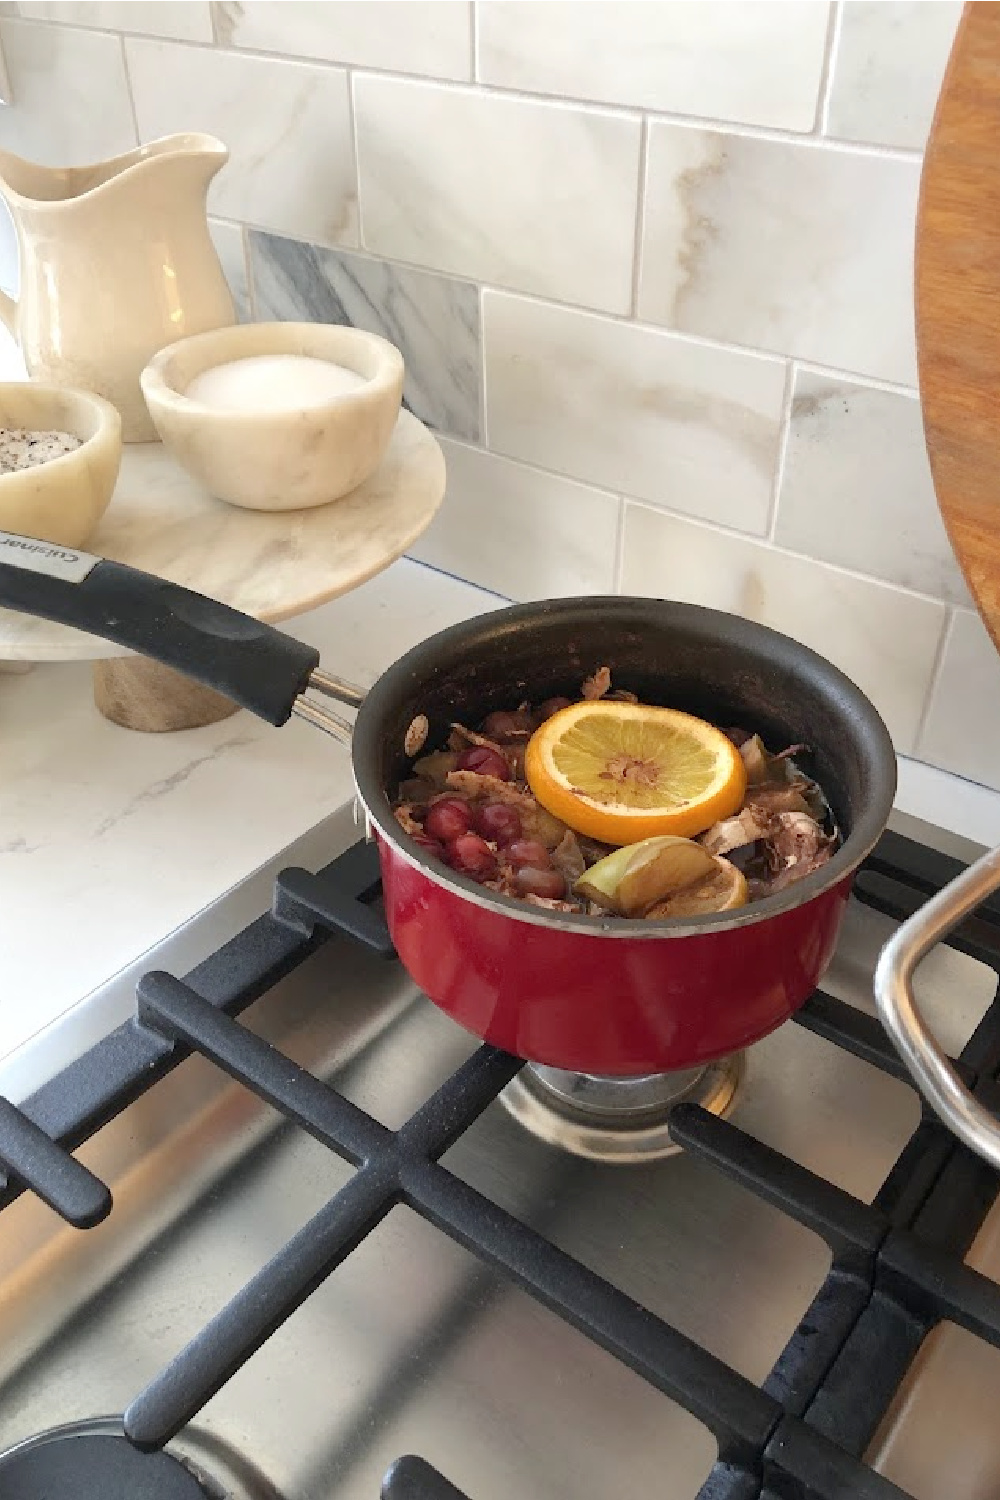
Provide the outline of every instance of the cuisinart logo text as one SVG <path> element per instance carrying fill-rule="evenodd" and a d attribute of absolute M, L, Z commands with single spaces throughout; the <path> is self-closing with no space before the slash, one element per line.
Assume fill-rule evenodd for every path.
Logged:
<path fill-rule="evenodd" d="M 12 565 L 24 570 L 50 576 L 64 581 L 77 583 L 85 579 L 99 561 L 97 557 L 26 536 L 0 532 L 0 563 Z"/>

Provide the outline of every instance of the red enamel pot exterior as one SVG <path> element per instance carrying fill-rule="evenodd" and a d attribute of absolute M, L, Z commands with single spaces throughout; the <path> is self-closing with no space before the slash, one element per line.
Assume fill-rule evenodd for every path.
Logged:
<path fill-rule="evenodd" d="M 358 793 L 379 846 L 387 921 L 401 961 L 428 996 L 467 1030 L 529 1060 L 586 1073 L 625 1076 L 690 1068 L 750 1044 L 786 1020 L 816 987 L 832 955 L 854 873 L 883 832 L 895 792 L 895 757 L 887 731 L 873 707 L 854 684 L 818 654 L 764 627 L 719 612 L 660 600 L 609 598 L 550 601 L 499 610 L 440 633 L 406 654 L 377 681 L 359 711 L 354 738 L 354 767 Z M 843 843 L 827 864 L 795 884 L 747 907 L 686 922 L 630 921 L 548 910 L 489 892 L 434 858 L 404 833 L 393 814 L 391 797 L 411 768 L 403 747 L 408 727 L 418 713 L 429 718 L 428 747 L 444 744 L 452 721 L 474 727 L 491 711 L 578 691 L 583 678 L 607 663 L 616 686 L 634 691 L 641 701 L 680 708 L 720 725 L 754 729 L 771 747 L 806 744 L 805 765 L 824 789 Z"/>
<path fill-rule="evenodd" d="M 674 938 L 613 938 L 528 924 L 505 912 L 475 902 L 439 883 L 383 838 L 378 838 L 386 912 L 392 938 L 405 968 L 429 997 L 466 1029 L 503 1049 L 538 1062 L 591 1074 L 638 1075 L 689 1067 L 720 1057 L 764 1036 L 788 1018 L 814 990 L 832 955 L 851 883 L 850 876 L 812 900 L 752 926 Z"/>

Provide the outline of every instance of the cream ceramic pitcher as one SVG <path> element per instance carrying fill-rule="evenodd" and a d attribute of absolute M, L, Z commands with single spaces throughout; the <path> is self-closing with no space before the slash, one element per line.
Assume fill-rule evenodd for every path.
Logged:
<path fill-rule="evenodd" d="M 207 226 L 206 199 L 209 182 L 229 158 L 225 145 L 209 135 L 187 134 L 166 137 L 107 161 L 82 167 L 51 168 L 27 162 L 0 149 L 0 189 L 14 220 L 19 247 L 20 293 L 17 302 L 0 292 L 0 316 L 18 340 L 30 376 L 89 390 L 109 399 L 121 411 L 125 441 L 151 441 L 156 437 L 139 385 L 139 374 L 154 353 L 183 336 L 235 323 L 234 306 Z"/>

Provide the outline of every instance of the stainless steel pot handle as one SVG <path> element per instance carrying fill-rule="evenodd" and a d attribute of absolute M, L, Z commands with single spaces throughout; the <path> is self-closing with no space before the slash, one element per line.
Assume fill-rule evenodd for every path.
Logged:
<path fill-rule="evenodd" d="M 938 1044 L 917 1007 L 913 993 L 913 974 L 930 949 L 947 935 L 959 922 L 1000 886 L 1000 847 L 984 855 L 903 923 L 883 949 L 875 971 L 874 990 L 879 1016 L 919 1089 L 938 1115 L 960 1140 L 1000 1172 L 1000 1121 L 973 1097 Z"/>
<path fill-rule="evenodd" d="M 300 693 L 292 703 L 291 713 L 303 719 L 327 733 L 349 748 L 352 744 L 353 726 L 339 715 L 312 700 L 304 693 Z M 352 707 L 360 707 L 366 695 L 365 690 L 317 666 L 310 673 L 306 686 Z"/>

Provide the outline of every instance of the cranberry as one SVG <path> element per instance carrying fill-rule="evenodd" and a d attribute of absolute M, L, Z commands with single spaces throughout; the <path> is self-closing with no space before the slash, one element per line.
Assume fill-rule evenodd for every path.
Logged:
<path fill-rule="evenodd" d="M 447 861 L 455 870 L 468 875 L 477 880 L 485 880 L 495 873 L 497 866 L 495 855 L 487 843 L 476 834 L 467 832 L 462 834 L 449 843 L 446 852 Z"/>
<path fill-rule="evenodd" d="M 418 834 L 412 836 L 415 842 L 428 853 L 438 858 L 443 858 L 445 851 L 441 842 L 437 839 L 424 834 Z"/>
<path fill-rule="evenodd" d="M 458 769 L 468 771 L 506 781 L 510 779 L 510 768 L 505 758 L 498 752 L 487 747 L 473 746 L 460 754 L 458 761 Z"/>
<path fill-rule="evenodd" d="M 435 802 L 430 806 L 425 819 L 425 831 L 431 837 L 444 843 L 448 843 L 469 830 L 472 824 L 472 811 L 467 803 L 456 797 L 447 797 Z"/>
<path fill-rule="evenodd" d="M 522 839 L 511 843 L 507 849 L 507 853 L 515 867 L 532 866 L 541 869 L 547 869 L 550 865 L 550 859 L 548 851 L 540 841 L 528 839 Z"/>
<path fill-rule="evenodd" d="M 496 711 L 488 715 L 483 726 L 483 734 L 491 739 L 502 742 L 526 736 L 531 730 L 531 720 L 527 712 L 516 710 L 514 711 Z"/>
<path fill-rule="evenodd" d="M 486 839 L 501 845 L 509 844 L 521 837 L 521 822 L 518 812 L 514 807 L 501 803 L 488 803 L 475 809 L 473 813 L 473 825 L 476 832 Z"/>
<path fill-rule="evenodd" d="M 563 875 L 554 869 L 540 868 L 533 865 L 525 865 L 517 871 L 516 880 L 518 890 L 523 894 L 532 894 L 551 899 L 561 899 L 566 894 L 566 883 Z"/>
<path fill-rule="evenodd" d="M 534 724 L 538 726 L 559 711 L 571 706 L 571 700 L 562 696 L 554 696 L 544 701 L 533 711 L 532 718 Z"/>

